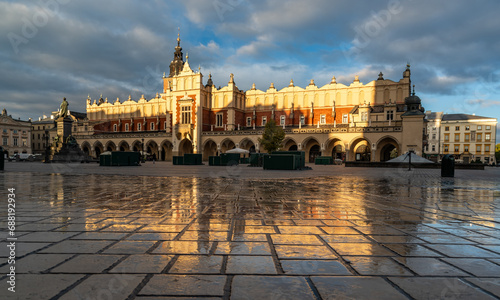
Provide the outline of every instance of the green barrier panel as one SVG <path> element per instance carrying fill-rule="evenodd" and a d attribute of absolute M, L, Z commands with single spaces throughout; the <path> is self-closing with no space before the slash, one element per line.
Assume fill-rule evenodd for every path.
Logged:
<path fill-rule="evenodd" d="M 296 155 L 300 156 L 300 165 L 296 167 L 298 168 L 304 168 L 305 166 L 306 161 L 305 158 L 305 151 L 276 151 L 271 153 L 272 154 L 289 154 Z"/>
<path fill-rule="evenodd" d="M 263 168 L 266 170 L 295 170 L 299 168 L 296 164 L 297 158 L 298 155 L 288 154 L 272 154 L 270 155 L 268 154 L 263 156 Z"/>
<path fill-rule="evenodd" d="M 173 165 L 183 165 L 183 161 L 184 157 L 182 156 L 173 156 Z"/>
<path fill-rule="evenodd" d="M 240 164 L 249 164 L 249 158 L 247 157 L 243 157 L 245 158 L 240 158 Z"/>
<path fill-rule="evenodd" d="M 202 154 L 184 154 L 183 160 L 183 164 L 186 165 L 202 165 Z"/>
<path fill-rule="evenodd" d="M 220 166 L 221 164 L 221 157 L 219 156 L 209 156 L 209 165 L 212 166 Z"/>
<path fill-rule="evenodd" d="M 111 154 L 102 154 L 99 156 L 100 166 L 111 166 Z"/>
<path fill-rule="evenodd" d="M 325 156 L 320 156 L 315 158 L 315 165 L 332 165 L 333 163 L 333 157 Z"/>
<path fill-rule="evenodd" d="M 260 153 L 251 153 L 249 158 L 249 162 L 252 167 L 262 167 L 262 159 L 264 154 Z"/>
<path fill-rule="evenodd" d="M 140 162 L 140 154 L 139 152 L 127 151 L 115 151 L 111 152 L 111 160 L 110 165 L 115 166 L 138 166 Z"/>
<path fill-rule="evenodd" d="M 239 164 L 240 154 L 236 153 L 224 153 L 220 155 L 221 159 L 221 165 L 226 166 L 237 165 Z"/>

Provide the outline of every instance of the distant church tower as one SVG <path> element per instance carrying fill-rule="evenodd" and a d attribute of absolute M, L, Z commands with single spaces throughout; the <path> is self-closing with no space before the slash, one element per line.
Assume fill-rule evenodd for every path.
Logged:
<path fill-rule="evenodd" d="M 182 49 L 180 46 L 180 33 L 178 33 L 177 44 L 176 48 L 175 46 L 174 59 L 171 61 L 170 66 L 170 70 L 169 77 L 172 77 L 179 74 L 182 70 L 184 65 Z"/>

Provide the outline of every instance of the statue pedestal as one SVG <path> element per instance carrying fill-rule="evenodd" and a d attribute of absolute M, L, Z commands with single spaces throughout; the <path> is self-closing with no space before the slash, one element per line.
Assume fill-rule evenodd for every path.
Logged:
<path fill-rule="evenodd" d="M 72 134 L 72 125 L 73 121 L 69 117 L 61 118 L 63 117 L 56 119 L 57 129 L 57 136 L 62 139 L 64 143 L 68 137 Z"/>

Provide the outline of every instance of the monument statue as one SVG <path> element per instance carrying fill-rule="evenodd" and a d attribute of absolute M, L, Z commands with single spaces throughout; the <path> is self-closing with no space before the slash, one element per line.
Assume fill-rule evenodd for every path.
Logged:
<path fill-rule="evenodd" d="M 60 110 L 59 117 L 66 118 L 64 117 L 68 117 L 68 107 L 69 105 L 65 97 L 64 96 L 63 101 L 60 106 Z"/>

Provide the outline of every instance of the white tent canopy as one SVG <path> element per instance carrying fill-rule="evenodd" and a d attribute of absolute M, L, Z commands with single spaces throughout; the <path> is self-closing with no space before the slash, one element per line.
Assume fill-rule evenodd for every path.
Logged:
<path fill-rule="evenodd" d="M 249 152 L 249 151 L 244 149 L 238 148 L 234 148 L 225 152 L 228 153 L 233 153 L 248 154 Z"/>
<path fill-rule="evenodd" d="M 435 162 L 426 159 L 414 153 L 407 152 L 407 153 L 393 159 L 387 161 L 387 163 L 408 163 L 409 161 L 409 157 L 411 154 L 411 163 L 416 163 L 414 164 L 423 163 L 433 163 Z"/>

